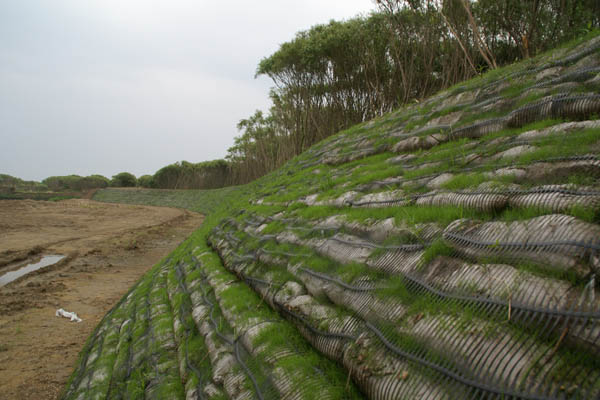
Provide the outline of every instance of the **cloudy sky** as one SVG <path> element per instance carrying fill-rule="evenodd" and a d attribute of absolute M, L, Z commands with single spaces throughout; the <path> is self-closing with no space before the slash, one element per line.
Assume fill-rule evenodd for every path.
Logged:
<path fill-rule="evenodd" d="M 278 49 L 280 44 L 293 38 L 296 32 L 333 19 L 340 20 L 367 13 L 375 8 L 372 0 L 233 0 L 227 1 L 179 0 L 0 0 L 0 172 L 27 179 L 40 180 L 48 176 L 73 174 L 86 175 L 97 173 L 110 177 L 120 171 L 129 171 L 136 175 L 151 174 L 164 165 L 181 160 L 196 162 L 224 157 L 237 132 L 236 123 L 258 109 L 269 109 L 268 91 L 272 83 L 267 77 L 253 79 L 258 62 Z"/>

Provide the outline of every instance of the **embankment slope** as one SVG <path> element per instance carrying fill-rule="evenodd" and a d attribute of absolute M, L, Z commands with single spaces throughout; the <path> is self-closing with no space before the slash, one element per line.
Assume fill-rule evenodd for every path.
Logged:
<path fill-rule="evenodd" d="M 600 394 L 600 299 L 596 275 L 600 265 L 600 37 L 595 37 L 496 71 L 442 92 L 427 100 L 346 130 L 320 143 L 279 170 L 251 184 L 225 191 L 188 192 L 182 206 L 200 210 L 205 199 L 215 204 L 204 225 L 176 251 L 152 269 L 104 319 L 89 339 L 63 398 L 254 398 L 318 399 L 597 398 Z M 109 190 L 98 192 L 96 200 L 172 204 L 185 196 L 166 192 Z"/>

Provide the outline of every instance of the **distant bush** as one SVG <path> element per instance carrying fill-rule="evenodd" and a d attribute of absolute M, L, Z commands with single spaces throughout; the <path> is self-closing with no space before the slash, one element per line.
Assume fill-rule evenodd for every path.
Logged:
<path fill-rule="evenodd" d="M 147 188 L 153 188 L 154 186 L 153 176 L 149 175 L 141 175 L 137 180 L 137 186 Z"/>
<path fill-rule="evenodd" d="M 109 179 L 101 175 L 92 175 L 85 177 L 77 175 L 70 175 L 66 176 L 52 176 L 45 179 L 41 182 L 50 190 L 55 191 L 83 191 L 98 188 L 104 188 L 108 186 L 110 182 Z"/>
<path fill-rule="evenodd" d="M 110 180 L 104 176 L 95 174 L 96 175 L 91 175 L 87 177 L 82 178 L 81 182 L 79 183 L 82 188 L 83 189 L 104 188 L 110 185 Z"/>
<path fill-rule="evenodd" d="M 15 177 L 5 174 L 0 174 L 0 187 L 14 187 L 24 182 L 24 181 L 19 178 Z"/>
<path fill-rule="evenodd" d="M 48 187 L 41 183 L 34 181 L 25 181 L 19 178 L 15 177 L 5 174 L 0 174 L 0 191 L 5 193 L 10 192 L 19 191 L 36 192 L 47 191 Z"/>
<path fill-rule="evenodd" d="M 162 168 L 155 173 L 152 179 L 152 187 L 170 189 L 208 189 L 219 188 L 231 184 L 229 173 L 229 165 L 224 159 L 195 163 L 183 161 L 168 165 Z"/>
<path fill-rule="evenodd" d="M 122 172 L 113 176 L 109 186 L 118 187 L 134 187 L 137 185 L 137 181 L 136 177 L 132 174 L 128 172 Z"/>

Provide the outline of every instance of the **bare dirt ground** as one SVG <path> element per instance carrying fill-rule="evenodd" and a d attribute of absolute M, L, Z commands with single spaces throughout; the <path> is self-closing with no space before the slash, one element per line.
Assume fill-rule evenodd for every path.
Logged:
<path fill-rule="evenodd" d="M 68 256 L 59 263 L 28 275 L 0 288 L 0 399 L 57 399 L 72 372 L 78 355 L 91 331 L 105 314 L 145 272 L 171 251 L 202 223 L 202 216 L 188 211 L 168 208 L 99 203 L 90 200 L 76 199 L 56 203 L 30 200 L 0 201 L 0 276 L 14 268 L 17 260 L 35 260 L 45 254 L 60 254 Z M 83 322 L 77 323 L 54 315 L 58 308 L 76 312 Z"/>

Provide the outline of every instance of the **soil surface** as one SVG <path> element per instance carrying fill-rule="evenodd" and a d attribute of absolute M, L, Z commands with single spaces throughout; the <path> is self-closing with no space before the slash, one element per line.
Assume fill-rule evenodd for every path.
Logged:
<path fill-rule="evenodd" d="M 0 276 L 25 264 L 38 261 L 42 255 L 61 254 L 67 257 L 58 263 L 27 275 L 0 288 L 0 399 L 57 399 L 75 366 L 78 354 L 90 333 L 105 314 L 143 274 L 175 248 L 199 226 L 203 219 L 201 215 L 184 210 L 169 208 L 100 203 L 89 200 L 78 199 L 55 202 L 23 200 L 13 201 L 0 201 Z M 76 313 L 84 321 L 77 323 L 54 315 L 58 307 Z"/>

